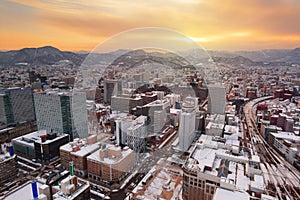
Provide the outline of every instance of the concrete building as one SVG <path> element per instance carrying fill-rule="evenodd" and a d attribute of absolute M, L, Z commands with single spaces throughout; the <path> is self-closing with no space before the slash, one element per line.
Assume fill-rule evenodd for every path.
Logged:
<path fill-rule="evenodd" d="M 48 163 L 58 158 L 59 158 L 59 147 L 64 144 L 68 143 L 69 139 L 68 135 L 64 134 L 57 136 L 56 133 L 47 133 L 44 131 L 36 131 L 23 136 L 21 136 L 12 140 L 13 147 L 15 152 L 18 156 L 23 157 L 30 160 L 34 159 L 38 162 L 43 163 Z"/>
<path fill-rule="evenodd" d="M 205 119 L 205 126 L 207 126 L 209 122 L 212 122 L 218 124 L 225 124 L 225 115 L 217 114 L 210 114 L 212 115 L 207 115 Z"/>
<path fill-rule="evenodd" d="M 216 84 L 212 84 L 214 85 L 208 85 L 209 94 L 208 99 L 208 113 L 213 114 L 223 114 L 225 113 L 226 103 L 225 99 L 226 95 L 225 86 Z"/>
<path fill-rule="evenodd" d="M 293 134 L 295 133 L 289 132 L 277 132 L 279 133 L 270 132 L 268 136 L 268 138 L 267 142 L 283 155 L 286 159 L 286 160 L 292 164 L 294 163 L 296 157 L 299 152 L 298 147 L 299 142 L 300 144 L 300 136 Z"/>
<path fill-rule="evenodd" d="M 17 88 L 12 88 L 4 89 L 0 90 L 0 128 L 2 124 L 3 125 L 14 125 L 18 123 L 25 122 L 30 122 L 35 121 L 35 113 L 33 99 L 33 93 L 31 88 L 21 88 L 15 87 Z"/>
<path fill-rule="evenodd" d="M 61 163 L 67 170 L 69 167 L 69 162 L 73 160 L 74 166 L 74 174 L 81 177 L 86 177 L 87 175 L 87 157 L 93 153 L 100 148 L 98 143 L 96 141 L 96 135 L 92 136 L 91 136 L 86 139 L 76 139 L 72 142 L 68 143 L 64 145 L 59 148 L 60 152 Z"/>
<path fill-rule="evenodd" d="M 35 107 L 36 111 L 38 130 L 47 130 L 47 132 L 54 132 L 68 134 L 71 142 L 75 138 L 84 138 L 88 136 L 88 126 L 87 113 L 85 93 L 74 92 L 70 91 L 47 91 L 43 92 L 34 94 Z"/>
<path fill-rule="evenodd" d="M 167 113 L 170 113 L 170 102 L 168 98 L 161 100 L 156 100 L 143 106 L 141 109 L 143 111 L 137 116 L 141 115 L 148 116 L 149 118 L 149 122 L 150 122 L 147 126 L 147 130 L 149 135 L 154 135 L 158 133 L 158 132 L 162 130 L 167 120 Z"/>
<path fill-rule="evenodd" d="M 130 110 L 130 105 L 131 97 L 128 95 L 122 95 L 120 96 L 112 96 L 111 99 L 111 107 L 113 111 L 126 112 L 128 113 Z"/>
<path fill-rule="evenodd" d="M 138 118 L 134 120 L 128 128 L 127 131 L 127 143 L 128 147 L 129 147 L 137 153 L 141 153 L 146 151 L 147 133 L 146 123 L 147 117 L 145 116 L 139 116 Z"/>
<path fill-rule="evenodd" d="M 127 144 L 127 138 L 128 128 L 131 127 L 132 124 L 134 120 L 132 116 L 126 116 L 124 117 L 115 119 L 115 130 L 114 134 L 116 139 L 116 143 L 119 145 L 123 145 Z"/>
<path fill-rule="evenodd" d="M 79 178 L 75 176 L 68 176 L 59 182 L 60 187 L 52 187 L 51 185 L 47 185 L 43 183 L 39 182 L 39 180 L 35 181 L 34 180 L 35 184 L 31 184 L 34 182 L 29 181 L 23 185 L 12 192 L 5 196 L 5 199 L 9 200 L 22 199 L 32 199 L 47 200 L 51 199 L 56 200 L 79 200 L 90 199 L 90 182 Z M 32 192 L 35 191 L 35 194 Z"/>
<path fill-rule="evenodd" d="M 103 182 L 118 183 L 125 178 L 127 174 L 131 171 L 134 164 L 134 151 L 127 147 L 122 148 L 107 144 L 102 144 L 101 148 L 92 154 L 87 157 L 88 171 L 88 180 L 95 182 Z"/>
<path fill-rule="evenodd" d="M 53 195 L 53 199 L 62 200 L 77 200 L 90 199 L 90 183 L 87 181 L 83 179 L 81 179 L 75 176 L 68 176 L 60 182 L 61 190 L 57 192 Z"/>
<path fill-rule="evenodd" d="M 108 104 L 111 104 L 111 97 L 113 96 L 117 96 L 121 94 L 122 92 L 122 82 L 119 80 L 109 79 L 105 79 L 104 82 L 104 102 Z"/>
<path fill-rule="evenodd" d="M 11 146 L 7 146 L 7 144 L 1 144 L 0 153 L 0 187 L 3 187 L 5 183 L 12 181 L 16 178 L 18 171 L 18 166 L 17 162 L 16 157 L 13 152 L 13 150 Z M 10 148 L 11 150 L 8 149 Z"/>
<path fill-rule="evenodd" d="M 189 102 L 184 102 L 182 106 L 182 111 L 180 114 L 179 133 L 179 145 L 178 147 L 180 151 L 187 151 L 191 144 L 195 136 L 196 117 L 196 113 L 195 106 Z"/>
<path fill-rule="evenodd" d="M 247 156 L 237 155 L 232 155 L 229 150 L 230 146 L 225 145 L 225 140 L 216 141 L 213 136 L 202 135 L 193 148 L 192 152 L 186 161 L 183 166 L 183 187 L 182 198 L 185 200 L 189 199 L 202 200 L 202 199 L 211 200 L 216 196 L 218 196 L 218 189 L 225 189 L 226 191 L 246 193 L 250 192 L 254 194 L 257 193 L 261 194 L 265 188 L 262 175 L 262 171 L 260 168 L 259 161 L 255 160 L 249 160 Z"/>
<path fill-rule="evenodd" d="M 206 135 L 217 136 L 221 137 L 223 134 L 224 124 L 215 123 L 213 122 L 209 122 L 207 126 L 206 127 L 205 131 Z"/>

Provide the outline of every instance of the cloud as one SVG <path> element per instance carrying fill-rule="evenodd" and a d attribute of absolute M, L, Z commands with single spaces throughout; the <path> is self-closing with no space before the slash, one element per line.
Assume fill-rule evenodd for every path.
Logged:
<path fill-rule="evenodd" d="M 261 42 L 256 46 L 261 49 L 261 44 L 277 47 L 279 42 L 284 46 L 288 46 L 292 47 L 299 46 L 300 30 L 298 19 L 300 19 L 300 2 L 296 0 L 253 0 L 249 1 L 231 0 L 213 0 L 209 1 L 199 0 L 170 0 L 134 1 L 136 2 L 117 0 L 89 0 L 91 1 L 77 0 L 70 1 L 64 0 L 12 0 L 3 2 L 5 7 L 0 6 L 1 24 L 0 30 L 2 35 L 8 36 L 10 31 L 16 32 L 13 37 L 18 37 L 17 31 L 20 32 L 19 38 L 23 32 L 34 35 L 39 34 L 44 35 L 42 42 L 48 39 L 52 41 L 54 33 L 56 41 L 65 41 L 66 48 L 76 46 L 76 43 L 70 46 L 71 42 L 78 41 L 77 44 L 81 47 L 86 42 L 94 45 L 113 35 L 126 30 L 139 27 L 152 26 L 164 27 L 176 30 L 183 33 L 210 48 L 226 48 L 230 49 L 239 48 L 244 45 L 244 48 L 253 48 L 255 44 L 249 42 Z M 2 40 L 6 40 L 2 36 Z M 13 40 L 12 35 L 10 40 Z"/>

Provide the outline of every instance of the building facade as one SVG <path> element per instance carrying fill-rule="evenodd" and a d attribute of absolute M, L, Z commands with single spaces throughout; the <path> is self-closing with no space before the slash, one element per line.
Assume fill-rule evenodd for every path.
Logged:
<path fill-rule="evenodd" d="M 50 133 L 48 134 L 44 131 L 36 131 L 23 136 L 21 136 L 12 140 L 13 147 L 16 154 L 21 157 L 31 160 L 33 159 L 41 163 L 48 163 L 54 160 L 59 158 L 59 147 L 69 142 L 69 138 L 67 134 L 63 134 L 58 136 L 56 134 Z"/>
<path fill-rule="evenodd" d="M 225 86 L 216 84 L 211 84 L 213 85 L 208 85 L 209 94 L 208 99 L 208 113 L 213 114 L 224 114 L 225 112 L 226 103 L 225 99 L 226 95 Z"/>
<path fill-rule="evenodd" d="M 33 99 L 33 93 L 31 88 L 21 88 L 15 87 L 17 88 L 11 88 L 0 90 L 0 126 L 3 125 L 14 125 L 23 122 L 30 122 L 35 121 L 35 113 Z"/>
<path fill-rule="evenodd" d="M 13 181 L 16 177 L 18 172 L 18 166 L 16 158 L 16 156 L 9 157 L 7 158 L 3 156 L 0 153 L 0 187 L 3 186 L 4 183 L 9 181 Z"/>
<path fill-rule="evenodd" d="M 47 132 L 65 133 L 69 135 L 71 142 L 75 138 L 84 138 L 88 136 L 88 126 L 87 113 L 85 93 L 81 93 L 77 92 L 73 93 L 70 91 L 65 92 L 55 91 L 46 91 L 48 92 L 36 93 L 34 95 L 35 106 L 37 118 L 37 125 L 39 130 L 47 130 Z"/>
<path fill-rule="evenodd" d="M 179 145 L 178 147 L 180 151 L 187 151 L 191 144 L 194 138 L 195 134 L 196 114 L 196 112 L 194 108 L 194 105 L 187 103 L 183 103 L 183 108 L 181 113 L 180 114 L 179 133 Z"/>
<path fill-rule="evenodd" d="M 99 182 L 120 183 L 132 169 L 134 164 L 134 151 L 127 147 L 122 148 L 111 145 L 106 144 L 102 144 L 101 149 L 95 152 L 87 157 L 88 171 L 88 180 L 95 182 Z"/>
<path fill-rule="evenodd" d="M 122 82 L 119 80 L 110 79 L 106 79 L 105 81 L 104 79 L 104 102 L 108 104 L 111 104 L 111 100 L 112 96 L 116 96 L 121 94 L 122 92 Z"/>
<path fill-rule="evenodd" d="M 99 143 L 96 143 L 96 135 L 94 136 L 90 136 L 86 141 L 85 139 L 81 140 L 76 140 L 60 147 L 60 153 L 61 163 L 67 170 L 69 167 L 69 162 L 73 160 L 74 166 L 74 174 L 81 177 L 86 177 L 87 175 L 87 157 L 99 149 Z"/>

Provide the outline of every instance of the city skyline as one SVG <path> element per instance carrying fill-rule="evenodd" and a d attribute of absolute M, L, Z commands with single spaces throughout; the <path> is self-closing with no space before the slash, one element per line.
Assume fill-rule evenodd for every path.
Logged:
<path fill-rule="evenodd" d="M 74 2 L 62 1 L 41 1 L 30 0 L 26 1 L 10 0 L 3 2 L 0 8 L 1 12 L 1 50 L 19 49 L 26 47 L 36 47 L 48 45 L 54 46 L 60 49 L 74 51 L 85 50 L 89 51 L 116 34 L 127 30 L 145 27 L 161 27 L 171 29 L 182 33 L 193 40 L 206 49 L 229 50 L 290 49 L 300 47 L 300 28 L 297 21 L 300 16 L 300 2 L 292 0 L 284 1 L 280 0 L 268 1 L 249 1 L 241 3 L 236 0 L 231 0 L 224 3 L 218 0 L 208 2 L 192 0 L 184 1 L 180 0 L 159 2 L 157 1 L 132 3 L 117 1 L 92 1 L 86 2 L 79 0 Z"/>

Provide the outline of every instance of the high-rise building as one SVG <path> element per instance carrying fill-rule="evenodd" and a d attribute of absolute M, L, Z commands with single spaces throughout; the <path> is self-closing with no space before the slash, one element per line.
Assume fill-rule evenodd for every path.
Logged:
<path fill-rule="evenodd" d="M 31 122 L 35 120 L 35 115 L 33 99 L 33 93 L 31 89 L 32 88 L 21 88 L 15 87 L 17 88 L 11 88 L 0 90 L 0 126 L 3 125 L 14 125 L 18 123 L 25 122 Z"/>
<path fill-rule="evenodd" d="M 128 116 L 125 117 L 116 119 L 115 122 L 116 126 L 115 131 L 116 143 L 119 145 L 125 145 L 127 142 L 127 136 L 128 128 L 132 125 L 133 121 L 134 121 L 132 117 Z"/>
<path fill-rule="evenodd" d="M 179 144 L 178 148 L 182 151 L 187 151 L 191 144 L 195 136 L 195 130 L 196 116 L 196 112 L 194 108 L 194 105 L 189 102 L 184 102 L 182 106 L 182 111 L 180 115 L 179 134 Z"/>
<path fill-rule="evenodd" d="M 167 113 L 171 112 L 170 111 L 170 102 L 168 98 L 161 100 L 156 100 L 143 106 L 142 109 L 143 110 L 142 115 L 150 117 L 149 118 L 149 124 L 147 124 L 147 127 L 148 135 L 155 135 L 160 131 L 162 130 L 167 120 Z"/>
<path fill-rule="evenodd" d="M 146 116 L 140 116 L 132 122 L 130 127 L 128 127 L 127 132 L 127 142 L 128 146 L 136 152 L 138 153 L 142 153 L 146 151 L 146 150 L 147 130 L 145 125 L 147 118 Z"/>
<path fill-rule="evenodd" d="M 0 94 L 0 127 L 4 126 L 4 127 L 9 124 L 12 124 L 14 122 L 13 117 L 11 105 L 8 96 L 5 94 Z"/>
<path fill-rule="evenodd" d="M 220 84 L 211 84 L 213 85 L 208 85 L 209 94 L 208 99 L 208 112 L 212 114 L 224 114 L 225 112 L 226 103 L 225 99 L 226 95 L 225 86 Z"/>
<path fill-rule="evenodd" d="M 88 136 L 88 124 L 87 115 L 86 100 L 85 93 L 81 92 L 74 92 L 73 95 L 71 91 L 45 91 L 47 92 L 37 93 L 34 94 L 35 106 L 37 118 L 37 124 L 39 130 L 47 130 L 47 132 L 51 132 L 64 133 L 70 135 L 70 141 L 73 141 L 74 138 L 84 138 Z"/>
<path fill-rule="evenodd" d="M 119 80 L 110 79 L 106 79 L 105 81 L 104 79 L 104 102 L 110 104 L 111 104 L 111 97 L 114 96 L 120 95 L 122 92 L 122 82 Z"/>

